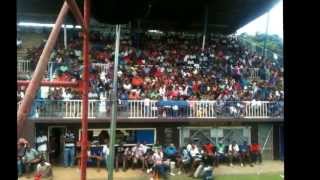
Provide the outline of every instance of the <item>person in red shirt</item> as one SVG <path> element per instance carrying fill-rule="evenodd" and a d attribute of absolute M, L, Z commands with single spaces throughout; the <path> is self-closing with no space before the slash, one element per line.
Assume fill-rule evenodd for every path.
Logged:
<path fill-rule="evenodd" d="M 252 162 L 254 162 L 256 163 L 258 160 L 260 164 L 262 163 L 262 159 L 261 148 L 260 144 L 256 143 L 252 143 L 250 146 L 250 153 Z"/>
<path fill-rule="evenodd" d="M 131 82 L 133 87 L 140 87 L 143 83 L 144 82 L 142 78 L 138 76 L 134 76 L 136 77 L 133 77 Z"/>
<path fill-rule="evenodd" d="M 215 148 L 214 144 L 210 143 L 210 141 L 207 141 L 206 144 L 203 145 L 203 149 L 205 153 L 206 152 L 208 155 L 209 156 L 213 158 L 211 159 L 215 159 Z M 215 163 L 213 160 L 213 167 Z"/>

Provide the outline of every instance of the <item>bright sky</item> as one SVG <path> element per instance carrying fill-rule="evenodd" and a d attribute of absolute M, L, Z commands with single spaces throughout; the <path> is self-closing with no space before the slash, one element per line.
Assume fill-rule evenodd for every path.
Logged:
<path fill-rule="evenodd" d="M 275 5 L 274 6 L 270 11 L 269 18 L 269 23 L 268 32 L 271 36 L 271 34 L 276 34 L 282 38 L 283 38 L 283 1 L 281 0 L 280 2 Z M 237 34 L 240 34 L 245 32 L 251 35 L 253 35 L 257 33 L 255 32 L 266 33 L 267 15 L 268 13 L 265 14 L 257 18 L 246 25 L 239 29 L 238 28 Z"/>

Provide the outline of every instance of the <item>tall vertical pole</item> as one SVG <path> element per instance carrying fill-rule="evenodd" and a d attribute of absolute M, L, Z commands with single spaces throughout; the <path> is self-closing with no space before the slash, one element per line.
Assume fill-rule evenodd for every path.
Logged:
<path fill-rule="evenodd" d="M 204 23 L 204 27 L 203 38 L 202 47 L 202 51 L 204 51 L 206 37 L 207 31 L 208 17 L 208 6 L 206 3 L 205 8 Z"/>
<path fill-rule="evenodd" d="M 109 156 L 110 158 L 108 162 L 108 180 L 113 180 L 114 158 L 114 154 L 115 149 L 114 147 L 116 136 L 115 132 L 116 132 L 117 109 L 117 100 L 118 102 L 117 93 L 117 81 L 118 63 L 119 47 L 120 35 L 120 31 L 121 25 L 116 25 L 116 33 L 115 52 L 114 66 L 113 83 L 112 102 L 112 117 L 110 131 L 110 139 L 109 146 L 110 152 Z"/>
<path fill-rule="evenodd" d="M 81 152 L 81 180 L 86 180 L 86 176 L 87 158 L 88 142 L 87 138 L 88 138 L 87 132 L 88 128 L 88 100 L 89 78 L 89 28 L 90 6 L 90 0 L 84 0 L 84 23 L 85 29 L 88 31 L 83 31 L 83 81 L 82 104 L 82 119 L 81 123 L 82 125 Z"/>
<path fill-rule="evenodd" d="M 67 32 L 66 23 L 64 26 L 64 44 L 66 50 L 67 48 Z"/>
<path fill-rule="evenodd" d="M 267 17 L 266 28 L 265 37 L 263 51 L 263 56 L 265 59 L 266 48 L 266 44 L 268 36 L 269 21 L 269 18 L 270 12 L 268 12 Z"/>
<path fill-rule="evenodd" d="M 18 111 L 17 118 L 18 122 L 17 123 L 17 127 L 18 133 L 17 131 L 18 138 L 24 136 L 23 128 L 25 124 L 26 119 L 32 105 L 33 100 L 39 87 L 42 80 L 44 74 L 47 69 L 47 67 L 51 52 L 55 44 L 59 34 L 61 30 L 61 26 L 68 11 L 68 5 L 65 1 L 61 9 L 54 25 L 47 41 L 38 62 L 30 83 L 26 90 L 26 92 Z"/>

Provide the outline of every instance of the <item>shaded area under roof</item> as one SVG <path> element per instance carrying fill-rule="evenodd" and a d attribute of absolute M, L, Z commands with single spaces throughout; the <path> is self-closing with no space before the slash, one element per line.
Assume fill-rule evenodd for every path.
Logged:
<path fill-rule="evenodd" d="M 91 0 L 91 14 L 93 18 L 102 23 L 111 24 L 126 24 L 130 21 L 134 28 L 140 22 L 141 29 L 152 29 L 176 31 L 197 31 L 202 32 L 204 19 L 205 6 L 208 7 L 208 32 L 232 33 L 241 27 L 270 10 L 280 0 L 191 0 L 187 1 L 183 0 L 101 0 Z M 62 0 L 17 0 L 17 17 L 18 21 L 28 21 L 48 23 L 53 23 L 64 1 Z M 70 12 L 65 22 L 75 25 L 75 21 Z M 83 0 L 76 0 L 81 10 L 83 5 Z"/>

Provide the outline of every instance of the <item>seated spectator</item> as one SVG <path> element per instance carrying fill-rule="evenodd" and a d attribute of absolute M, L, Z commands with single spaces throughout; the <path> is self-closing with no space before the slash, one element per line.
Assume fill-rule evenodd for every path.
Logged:
<path fill-rule="evenodd" d="M 171 160 L 172 161 L 176 161 L 177 153 L 176 147 L 175 147 L 173 143 L 170 144 L 170 145 L 166 147 L 164 153 L 165 157 Z"/>
<path fill-rule="evenodd" d="M 36 166 L 40 161 L 39 153 L 33 148 L 31 147 L 30 143 L 27 143 L 26 145 L 26 149 L 24 157 L 22 158 L 23 160 L 23 164 L 25 168 L 25 171 L 27 175 L 28 178 L 34 169 L 35 171 Z"/>
<path fill-rule="evenodd" d="M 152 157 L 154 153 L 152 150 L 153 149 L 148 149 L 144 157 L 144 161 L 145 161 L 144 163 L 147 170 L 147 173 L 150 173 L 152 170 L 152 168 L 154 164 L 154 159 L 153 161 Z"/>
<path fill-rule="evenodd" d="M 261 165 L 262 161 L 262 157 L 261 148 L 260 144 L 256 143 L 254 143 L 250 145 L 250 153 L 252 161 L 253 162 L 257 163 L 257 160 Z"/>
<path fill-rule="evenodd" d="M 233 161 L 234 159 L 238 159 L 239 157 L 240 161 L 241 162 L 242 162 L 241 157 L 239 153 L 239 148 L 238 143 L 237 145 L 235 141 L 233 141 L 232 144 L 229 145 L 228 150 L 229 165 L 232 167 L 233 167 Z"/>
<path fill-rule="evenodd" d="M 135 168 L 138 163 L 140 162 L 142 165 L 142 170 L 146 169 L 145 168 L 144 161 L 144 149 L 139 142 L 138 144 L 137 142 L 136 147 L 135 145 L 132 149 L 133 159 L 133 163 L 132 168 Z"/>
<path fill-rule="evenodd" d="M 247 141 L 244 141 L 242 145 L 239 146 L 240 154 L 241 158 L 240 159 L 242 160 L 241 165 L 242 166 L 244 165 L 245 167 L 245 161 L 247 160 L 249 162 L 250 166 L 253 166 L 251 159 L 250 152 L 250 147 L 247 143 Z"/>
<path fill-rule="evenodd" d="M 187 169 L 188 171 L 191 167 L 191 156 L 186 147 L 184 147 L 186 146 L 182 147 L 181 157 L 182 161 L 181 169 L 185 171 L 183 172 L 188 172 Z"/>
<path fill-rule="evenodd" d="M 139 100 L 140 98 L 140 96 L 138 92 L 136 91 L 130 91 L 130 93 L 128 97 L 129 100 Z"/>
<path fill-rule="evenodd" d="M 215 148 L 214 144 L 210 143 L 210 142 L 208 139 L 207 141 L 203 146 L 203 151 L 206 152 L 207 155 L 214 160 L 215 158 Z"/>
<path fill-rule="evenodd" d="M 193 143 L 191 146 L 191 148 L 189 152 L 191 157 L 192 163 L 191 173 L 190 176 L 194 176 L 193 175 L 201 161 L 202 156 L 201 155 L 199 150 L 196 144 Z"/>
<path fill-rule="evenodd" d="M 129 163 L 131 163 L 133 166 L 133 160 L 134 154 L 132 150 L 133 149 L 129 147 L 125 147 L 124 151 L 123 156 L 126 166 L 125 165 L 125 170 L 129 167 Z"/>
<path fill-rule="evenodd" d="M 200 177 L 204 180 L 213 180 L 213 167 L 212 165 L 214 164 L 214 160 L 212 156 L 211 156 L 205 151 L 203 154 L 201 164 L 202 169 L 201 167 Z"/>
<path fill-rule="evenodd" d="M 117 172 L 119 168 L 119 164 L 122 164 L 122 170 L 125 171 L 126 169 L 127 161 L 126 157 L 125 152 L 124 142 L 120 142 L 119 144 L 120 145 L 116 147 L 115 154 L 115 160 L 116 166 L 115 164 L 116 170 Z"/>
<path fill-rule="evenodd" d="M 53 178 L 52 167 L 50 163 L 46 162 L 45 158 L 42 156 L 41 155 L 40 161 L 36 168 L 35 178 L 36 178 L 43 180 L 52 180 Z"/>
<path fill-rule="evenodd" d="M 219 166 L 219 162 L 223 159 L 225 159 L 227 157 L 225 151 L 225 146 L 221 140 L 217 145 L 216 148 L 217 148 L 216 155 L 215 164 L 217 168 Z"/>
<path fill-rule="evenodd" d="M 163 154 L 161 150 L 156 150 L 152 156 L 152 158 L 154 162 L 153 178 L 157 178 L 155 179 L 162 177 L 165 179 L 167 179 L 168 173 L 170 168 L 169 168 L 168 164 L 165 163 L 163 159 Z"/>
<path fill-rule="evenodd" d="M 158 148 L 158 150 L 162 150 L 162 146 L 159 141 L 158 139 L 156 142 L 152 147 L 152 150 L 155 152 Z"/>
<path fill-rule="evenodd" d="M 22 176 L 23 172 L 23 158 L 25 155 L 26 147 L 26 143 L 28 142 L 24 142 L 20 140 L 18 143 L 17 156 L 17 161 L 18 175 L 19 177 Z"/>

